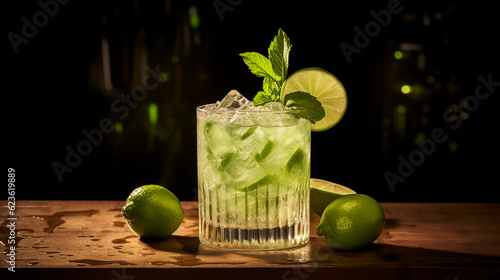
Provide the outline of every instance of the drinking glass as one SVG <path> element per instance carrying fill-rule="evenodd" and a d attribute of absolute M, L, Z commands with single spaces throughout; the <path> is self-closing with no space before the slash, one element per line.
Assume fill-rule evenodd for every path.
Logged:
<path fill-rule="evenodd" d="M 310 121 L 295 117 L 293 111 L 279 110 L 268 111 L 242 110 L 217 110 L 216 103 L 197 107 L 197 151 L 199 218 L 199 237 L 202 244 L 219 248 L 250 250 L 268 250 L 289 248 L 305 244 L 309 241 L 310 222 L 309 211 L 310 153 L 311 134 Z"/>

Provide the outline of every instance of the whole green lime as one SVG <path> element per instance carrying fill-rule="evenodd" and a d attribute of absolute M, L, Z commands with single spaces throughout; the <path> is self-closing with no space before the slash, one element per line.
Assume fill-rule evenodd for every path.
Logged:
<path fill-rule="evenodd" d="M 184 219 L 185 215 L 179 200 L 170 190 L 158 185 L 144 185 L 132 191 L 121 210 L 122 214 L 126 221 L 129 227 L 134 233 L 142 238 L 163 238 L 171 235 L 180 225 Z"/>
<path fill-rule="evenodd" d="M 377 239 L 383 229 L 385 221 L 385 216 L 382 208 L 376 200 L 364 194 L 352 194 L 338 197 L 326 207 L 321 217 L 320 224 L 316 229 L 316 233 L 324 238 L 327 244 L 334 249 L 345 250 L 354 250 L 362 248 L 370 244 Z"/>

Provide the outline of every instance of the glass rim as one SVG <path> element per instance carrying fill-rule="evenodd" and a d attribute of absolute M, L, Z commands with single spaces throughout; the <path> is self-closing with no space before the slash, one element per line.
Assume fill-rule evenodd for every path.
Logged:
<path fill-rule="evenodd" d="M 208 104 L 201 105 L 196 107 L 196 111 L 199 112 L 215 113 L 216 114 L 222 115 L 247 114 L 251 114 L 249 115 L 258 114 L 292 114 L 296 112 L 298 111 L 296 110 L 285 110 L 267 111 L 263 111 L 241 110 L 215 110 L 215 108 L 211 109 L 207 109 L 205 108 L 211 105 L 215 106 L 217 104 L 215 103 L 210 103 Z"/>

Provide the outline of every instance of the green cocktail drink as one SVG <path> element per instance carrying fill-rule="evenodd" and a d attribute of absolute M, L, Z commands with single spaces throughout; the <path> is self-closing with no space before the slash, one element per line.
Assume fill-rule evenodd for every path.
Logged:
<path fill-rule="evenodd" d="M 334 75 L 320 68 L 307 68 L 299 70 L 288 77 L 289 54 L 291 47 L 290 38 L 280 29 L 268 48 L 268 57 L 255 52 L 247 52 L 239 54 L 250 71 L 258 77 L 263 78 L 262 89 L 250 101 L 233 89 L 221 102 L 197 107 L 197 132 L 199 225 L 199 240 L 205 245 L 224 248 L 253 250 L 290 248 L 307 243 L 309 239 L 309 200 L 311 131 L 322 131 L 333 127 L 342 117 L 346 108 L 347 101 L 344 87 Z"/>
<path fill-rule="evenodd" d="M 223 107 L 213 104 L 197 107 L 198 198 L 199 202 L 200 228 L 199 233 L 200 241 L 205 245 L 235 249 L 277 249 L 293 247 L 307 243 L 309 239 L 309 198 L 311 121 L 291 115 L 293 111 L 287 110 L 277 102 L 255 107 L 250 103 L 236 109 Z"/>

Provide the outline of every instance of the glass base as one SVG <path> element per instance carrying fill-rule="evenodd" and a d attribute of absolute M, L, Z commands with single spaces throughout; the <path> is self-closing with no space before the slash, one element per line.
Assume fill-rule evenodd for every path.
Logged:
<path fill-rule="evenodd" d="M 209 247 L 234 250 L 275 250 L 292 248 L 306 244 L 309 240 L 309 223 L 297 223 L 287 226 L 271 228 L 254 229 L 229 228 L 221 226 L 216 226 L 201 218 L 200 221 L 200 230 L 199 238 L 201 243 Z"/>

